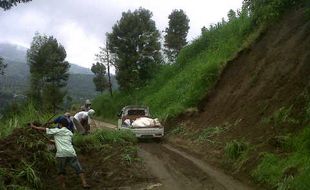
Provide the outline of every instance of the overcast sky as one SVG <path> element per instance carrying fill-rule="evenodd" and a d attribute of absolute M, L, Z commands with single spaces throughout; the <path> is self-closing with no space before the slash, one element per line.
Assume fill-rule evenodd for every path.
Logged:
<path fill-rule="evenodd" d="M 227 12 L 231 9 L 236 10 L 241 8 L 242 0 L 32 0 L 32 2 L 21 4 L 6 11 L 0 10 L 0 43 L 5 42 L 17 44 L 29 48 L 31 42 L 35 32 L 52 35 L 65 47 L 68 61 L 82 66 L 90 68 L 94 60 L 94 54 L 98 52 L 99 46 L 103 46 L 105 42 L 105 32 L 111 32 L 113 26 L 121 17 L 121 13 L 130 10 L 134 11 L 140 7 L 148 9 L 153 13 L 152 19 L 155 20 L 157 28 L 162 32 L 168 25 L 168 15 L 175 9 L 183 9 L 190 20 L 190 28 L 188 36 L 188 40 L 190 41 L 198 37 L 203 26 L 207 27 L 220 21 L 223 17 L 226 18 Z"/>

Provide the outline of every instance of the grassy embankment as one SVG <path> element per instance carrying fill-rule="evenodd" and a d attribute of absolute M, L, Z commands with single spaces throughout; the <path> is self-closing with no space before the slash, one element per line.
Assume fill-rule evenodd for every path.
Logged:
<path fill-rule="evenodd" d="M 299 113 L 299 117 L 297 118 L 293 116 L 292 108 L 293 108 L 299 105 L 291 105 L 286 107 L 282 107 L 271 115 L 269 118 L 265 118 L 264 122 L 272 123 L 274 128 L 278 130 L 285 130 L 285 126 L 289 124 L 297 126 L 296 130 L 297 132 L 283 133 L 276 137 L 279 151 L 278 153 L 270 152 L 262 152 L 260 162 L 254 171 L 252 171 L 252 175 L 257 182 L 265 184 L 279 190 L 289 189 L 306 190 L 310 188 L 310 87 L 306 87 L 304 92 L 300 95 L 299 99 L 301 98 L 304 106 L 302 111 Z"/>

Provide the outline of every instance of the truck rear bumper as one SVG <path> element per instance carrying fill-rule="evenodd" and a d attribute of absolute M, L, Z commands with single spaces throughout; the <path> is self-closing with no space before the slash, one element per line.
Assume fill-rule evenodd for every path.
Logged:
<path fill-rule="evenodd" d="M 122 129 L 126 130 L 130 130 L 134 133 L 137 138 L 162 138 L 164 135 L 164 128 L 132 128 L 134 129 L 130 128 L 125 128 L 121 127 L 121 131 Z"/>

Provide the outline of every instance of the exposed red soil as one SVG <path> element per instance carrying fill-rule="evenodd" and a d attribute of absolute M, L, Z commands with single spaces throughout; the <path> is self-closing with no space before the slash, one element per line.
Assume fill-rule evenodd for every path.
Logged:
<path fill-rule="evenodd" d="M 250 183 L 250 172 L 257 163 L 259 159 L 259 152 L 268 150 L 273 151 L 281 151 L 271 142 L 274 137 L 282 133 L 295 132 L 302 128 L 301 124 L 283 124 L 280 129 L 275 129 L 271 123 L 266 123 L 262 122 L 263 119 L 271 116 L 275 111 L 284 106 L 288 107 L 292 106 L 292 117 L 298 118 L 302 115 L 305 101 L 301 95 L 306 89 L 310 90 L 310 20 L 306 18 L 304 9 L 300 8 L 287 14 L 277 23 L 270 27 L 258 38 L 254 44 L 240 52 L 234 59 L 228 62 L 219 79 L 214 87 L 201 102 L 198 108 L 199 112 L 191 115 L 183 115 L 177 118 L 175 126 L 182 125 L 186 127 L 189 133 L 196 133 L 208 127 L 223 126 L 227 123 L 227 130 L 212 137 L 212 141 L 220 143 L 194 143 L 191 138 L 185 135 L 181 138 L 171 137 L 169 141 L 192 152 L 196 152 L 205 159 L 214 164 L 220 167 L 225 167 L 230 170 L 232 165 L 225 165 L 224 147 L 226 143 L 234 139 L 243 140 L 256 147 L 257 154 L 253 155 L 244 165 L 240 171 L 229 171 L 242 180 Z"/>

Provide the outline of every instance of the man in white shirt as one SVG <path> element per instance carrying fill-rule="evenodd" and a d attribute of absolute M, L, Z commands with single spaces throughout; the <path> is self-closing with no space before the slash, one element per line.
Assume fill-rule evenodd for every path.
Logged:
<path fill-rule="evenodd" d="M 60 182 L 62 188 L 65 189 L 65 175 L 66 173 L 65 168 L 68 163 L 76 172 L 79 175 L 82 182 L 82 186 L 85 188 L 89 188 L 90 187 L 87 183 L 85 179 L 84 172 L 77 158 L 77 157 L 76 153 L 72 144 L 72 139 L 73 133 L 67 128 L 69 124 L 67 119 L 64 118 L 59 121 L 59 127 L 61 128 L 48 128 L 36 126 L 35 124 L 31 123 L 31 128 L 46 132 L 46 134 L 55 136 L 54 137 L 54 141 L 56 146 L 57 151 L 56 154 L 56 160 L 59 178 L 59 182 Z"/>
<path fill-rule="evenodd" d="M 91 103 L 89 99 L 88 98 L 85 102 L 85 104 L 80 107 L 81 109 L 81 111 L 86 111 L 86 112 L 90 110 L 91 108 Z"/>
<path fill-rule="evenodd" d="M 73 118 L 73 122 L 76 128 L 79 132 L 79 133 L 84 134 L 88 134 L 90 129 L 90 118 L 94 115 L 95 111 L 92 109 L 88 110 L 90 111 L 81 111 L 75 114 Z"/>

